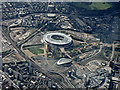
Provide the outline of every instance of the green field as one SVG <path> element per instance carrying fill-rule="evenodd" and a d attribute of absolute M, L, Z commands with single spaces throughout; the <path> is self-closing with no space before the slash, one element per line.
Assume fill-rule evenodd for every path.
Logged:
<path fill-rule="evenodd" d="M 112 7 L 112 4 L 111 4 L 107 2 L 95 2 L 89 3 L 91 2 L 86 3 L 76 2 L 72 2 L 74 3 L 69 3 L 72 5 L 76 7 L 77 8 L 83 8 L 87 10 L 107 10 L 107 9 Z"/>
<path fill-rule="evenodd" d="M 43 49 L 35 48 L 28 48 L 29 51 L 34 54 L 37 55 L 41 53 L 44 53 L 44 50 Z"/>
<path fill-rule="evenodd" d="M 94 2 L 90 5 L 88 6 L 92 9 L 90 10 L 105 10 L 109 8 L 111 8 L 112 5 L 108 3 L 98 2 L 100 3 L 96 2 Z"/>

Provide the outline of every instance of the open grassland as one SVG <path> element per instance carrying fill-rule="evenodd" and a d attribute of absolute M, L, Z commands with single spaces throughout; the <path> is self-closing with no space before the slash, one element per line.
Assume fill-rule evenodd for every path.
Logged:
<path fill-rule="evenodd" d="M 72 5 L 76 7 L 77 8 L 83 8 L 87 10 L 106 10 L 112 7 L 112 4 L 107 2 L 95 2 L 89 3 L 91 2 L 86 3 L 78 2 L 72 2 L 74 3 L 69 3 Z"/>
<path fill-rule="evenodd" d="M 28 50 L 32 53 L 36 55 L 43 53 L 44 53 L 44 50 L 43 49 L 35 48 L 28 48 Z"/>
<path fill-rule="evenodd" d="M 94 2 L 90 5 L 88 6 L 92 9 L 90 10 L 105 10 L 112 7 L 112 5 L 108 3 L 98 2 Z"/>

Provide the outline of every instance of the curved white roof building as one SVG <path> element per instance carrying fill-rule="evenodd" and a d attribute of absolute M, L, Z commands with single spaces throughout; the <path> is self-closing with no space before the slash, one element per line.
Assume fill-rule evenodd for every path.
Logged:
<path fill-rule="evenodd" d="M 57 15 L 53 13 L 48 13 L 47 16 L 50 17 L 55 17 Z"/>
<path fill-rule="evenodd" d="M 63 33 L 55 32 L 51 33 L 48 33 L 43 36 L 43 41 L 46 42 L 57 45 L 65 45 L 71 43 L 72 39 L 72 38 L 68 36 Z"/>
<path fill-rule="evenodd" d="M 64 58 L 60 58 L 62 59 L 58 60 L 57 65 L 61 65 L 71 63 L 73 61 L 70 59 Z"/>

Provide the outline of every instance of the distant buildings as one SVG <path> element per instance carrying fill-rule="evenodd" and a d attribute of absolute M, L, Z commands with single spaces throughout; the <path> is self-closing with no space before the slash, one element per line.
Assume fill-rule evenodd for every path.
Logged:
<path fill-rule="evenodd" d="M 29 89 L 27 88 L 42 88 L 43 86 L 48 87 L 55 87 L 53 86 L 54 82 L 52 80 L 36 69 L 32 66 L 30 62 L 22 61 L 20 62 L 16 62 L 16 65 L 15 63 L 11 63 L 7 64 L 9 63 L 4 63 L 3 68 L 3 72 L 4 70 L 5 74 L 7 74 L 9 79 L 13 81 L 17 87 L 21 88 L 21 89 L 25 88 Z"/>

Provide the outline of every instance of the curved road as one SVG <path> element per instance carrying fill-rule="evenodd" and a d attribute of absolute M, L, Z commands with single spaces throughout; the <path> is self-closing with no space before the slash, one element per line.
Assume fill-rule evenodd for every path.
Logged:
<path fill-rule="evenodd" d="M 47 70 L 42 69 L 42 67 L 41 67 L 33 60 L 24 54 L 24 52 L 23 52 L 19 49 L 20 47 L 12 40 L 9 35 L 9 32 L 6 32 L 8 33 L 4 32 L 3 33 L 7 38 L 9 42 L 13 45 L 15 51 L 17 51 L 17 53 L 21 55 L 25 60 L 30 61 L 33 66 L 41 72 L 42 72 L 47 76 L 49 77 L 56 82 L 56 81 L 57 78 L 56 78 L 50 74 Z M 65 77 L 61 77 L 61 75 L 58 77 L 60 78 L 64 81 L 62 82 L 61 81 L 57 81 L 57 82 L 61 87 L 62 88 L 68 88 L 68 87 L 68 86 L 63 83 L 64 82 L 66 82 L 68 84 L 69 86 L 69 87 L 69 88 L 73 88 L 74 87 L 70 87 L 71 86 L 72 85 L 69 85 L 71 83 L 69 83 L 64 80 L 66 80 Z M 29 39 L 38 33 L 39 32 L 34 32 L 36 33 L 32 33 L 34 34 L 32 35 L 26 40 L 24 42 L 28 41 Z M 9 31 L 9 27 L 8 26 L 8 31 Z M 21 46 L 23 44 L 19 45 Z M 46 23 L 46 25 L 47 25 L 47 24 Z M 45 26 L 45 25 L 44 24 L 44 26 Z"/>

